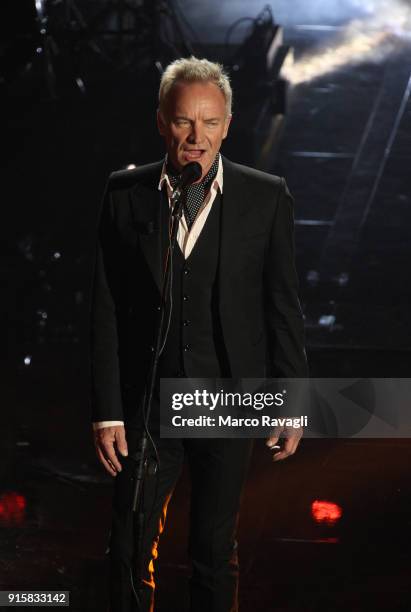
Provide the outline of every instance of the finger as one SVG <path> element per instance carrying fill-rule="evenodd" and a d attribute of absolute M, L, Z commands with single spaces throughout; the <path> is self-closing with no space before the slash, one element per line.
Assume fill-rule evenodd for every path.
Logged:
<path fill-rule="evenodd" d="M 266 444 L 269 448 L 271 448 L 276 445 L 279 439 L 279 437 L 277 436 L 272 436 L 267 439 Z"/>
<path fill-rule="evenodd" d="M 295 453 L 299 442 L 299 438 L 291 437 L 285 439 L 284 448 L 279 452 L 274 454 L 273 461 L 283 460 Z"/>
<path fill-rule="evenodd" d="M 290 453 L 293 454 L 295 453 L 297 449 L 300 442 L 301 437 L 302 436 L 298 435 L 297 436 L 289 438 L 290 443 L 288 449 L 286 450 L 290 450 Z"/>
<path fill-rule="evenodd" d="M 277 444 L 281 435 L 284 430 L 284 427 L 274 427 L 274 428 L 270 430 L 268 440 L 267 438 L 266 445 L 271 448 Z"/>
<path fill-rule="evenodd" d="M 108 460 L 113 466 L 117 472 L 121 472 L 122 468 L 121 464 L 119 460 L 115 451 L 114 442 L 111 438 L 107 440 L 103 440 L 101 444 L 100 443 L 100 448 L 106 460 Z"/>
<path fill-rule="evenodd" d="M 273 455 L 273 461 L 280 461 L 285 459 L 290 455 L 284 450 L 278 452 Z"/>
<path fill-rule="evenodd" d="M 125 429 L 126 428 L 122 427 L 117 430 L 115 435 L 116 439 L 116 445 L 118 450 L 120 454 L 124 456 L 128 456 L 128 448 L 125 433 Z"/>
<path fill-rule="evenodd" d="M 111 476 L 116 476 L 117 472 L 113 467 L 107 460 L 99 447 L 97 445 L 96 449 L 97 455 L 100 462 L 106 470 Z"/>
<path fill-rule="evenodd" d="M 110 463 L 112 467 L 118 472 L 122 471 L 122 467 L 115 452 L 114 445 L 115 437 L 114 432 L 110 431 L 104 428 L 100 430 L 97 430 L 95 440 L 96 447 L 99 449 L 106 462 Z"/>

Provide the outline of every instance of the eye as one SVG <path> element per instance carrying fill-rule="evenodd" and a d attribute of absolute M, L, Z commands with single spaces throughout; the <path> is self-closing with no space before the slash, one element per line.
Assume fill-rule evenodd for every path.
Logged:
<path fill-rule="evenodd" d="M 189 125 L 189 121 L 184 119 L 177 119 L 175 122 L 177 126 L 187 126 Z"/>

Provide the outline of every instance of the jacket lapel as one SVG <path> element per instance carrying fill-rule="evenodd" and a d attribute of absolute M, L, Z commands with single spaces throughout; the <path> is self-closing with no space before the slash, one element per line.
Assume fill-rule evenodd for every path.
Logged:
<path fill-rule="evenodd" d="M 162 192 L 158 190 L 158 185 L 161 174 L 162 162 L 151 165 L 148 171 L 131 191 L 131 221 L 139 236 L 139 244 L 160 293 L 162 288 L 162 271 L 164 259 L 164 227 L 167 232 L 166 214 L 168 216 L 167 202 Z"/>

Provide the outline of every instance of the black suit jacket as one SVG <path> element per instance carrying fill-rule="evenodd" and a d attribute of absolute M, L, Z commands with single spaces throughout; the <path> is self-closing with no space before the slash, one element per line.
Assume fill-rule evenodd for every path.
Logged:
<path fill-rule="evenodd" d="M 223 157 L 223 191 L 219 275 L 220 316 L 223 336 L 233 377 L 307 377 L 303 319 L 298 298 L 298 282 L 294 260 L 293 201 L 283 179 L 230 161 Z M 157 309 L 159 304 L 165 249 L 162 228 L 168 217 L 167 203 L 158 190 L 162 161 L 130 170 L 114 172 L 109 179 L 100 216 L 91 308 L 92 421 L 129 419 L 135 409 L 145 382 L 154 339 Z"/>

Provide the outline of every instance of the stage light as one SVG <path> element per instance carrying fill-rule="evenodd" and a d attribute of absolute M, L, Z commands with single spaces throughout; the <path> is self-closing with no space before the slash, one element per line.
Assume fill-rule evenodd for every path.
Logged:
<path fill-rule="evenodd" d="M 314 500 L 311 505 L 311 513 L 314 520 L 318 523 L 330 525 L 334 525 L 342 516 L 342 508 L 336 503 L 324 500 Z"/>
<path fill-rule="evenodd" d="M 321 315 L 318 320 L 318 324 L 323 327 L 330 327 L 334 325 L 335 323 L 336 317 L 333 315 Z"/>
<path fill-rule="evenodd" d="M 389 4 L 383 0 L 382 1 L 369 2 L 367 6 L 368 14 L 364 18 L 351 20 L 347 25 L 338 30 L 338 37 L 334 42 L 312 54 L 307 54 L 294 63 L 283 66 L 280 76 L 284 78 L 294 85 L 311 81 L 345 66 L 367 62 L 380 63 L 389 55 L 402 46 L 402 39 L 410 38 L 411 18 L 411 8 L 399 0 L 392 0 Z"/>
<path fill-rule="evenodd" d="M 20 524 L 25 520 L 26 498 L 22 495 L 12 491 L 11 492 L 3 493 L 0 497 L 0 523 L 4 526 L 15 526 Z"/>

